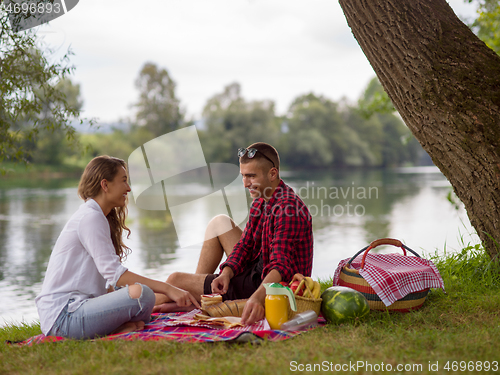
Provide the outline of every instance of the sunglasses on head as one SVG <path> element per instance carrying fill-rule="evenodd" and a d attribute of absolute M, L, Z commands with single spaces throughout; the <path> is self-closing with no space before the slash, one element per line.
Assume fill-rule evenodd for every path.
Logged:
<path fill-rule="evenodd" d="M 258 151 L 260 151 L 255 148 L 239 148 L 238 151 L 238 157 L 240 158 L 247 154 L 248 158 L 250 159 L 254 158 L 255 155 Z M 274 168 L 276 168 L 276 167 L 273 161 L 263 153 L 261 152 L 259 153 L 272 163 Z"/>

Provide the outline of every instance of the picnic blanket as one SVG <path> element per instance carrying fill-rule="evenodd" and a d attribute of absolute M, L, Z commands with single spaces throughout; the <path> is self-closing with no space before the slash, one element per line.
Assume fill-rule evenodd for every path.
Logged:
<path fill-rule="evenodd" d="M 94 340 L 123 340 L 132 341 L 136 340 L 149 341 L 172 340 L 183 342 L 216 342 L 220 341 L 233 342 L 256 342 L 264 340 L 275 341 L 285 340 L 295 336 L 305 331 L 291 331 L 271 330 L 264 319 L 250 326 L 236 327 L 231 329 L 215 328 L 208 326 L 204 326 L 202 322 L 196 326 L 185 325 L 181 322 L 183 319 L 187 321 L 193 318 L 194 315 L 202 310 L 195 309 L 187 313 L 165 313 L 153 314 L 151 322 L 141 331 L 117 334 L 106 336 Z M 35 344 L 64 341 L 68 339 L 62 337 L 46 336 L 41 334 L 30 338 L 20 343 L 21 346 L 31 346 Z M 325 320 L 321 316 L 318 320 L 318 324 L 325 324 Z"/>
<path fill-rule="evenodd" d="M 409 256 L 405 256 L 397 253 L 387 254 L 372 254 L 368 253 L 366 257 L 364 268 L 361 269 L 361 263 L 363 254 L 358 255 L 351 263 L 350 268 L 358 270 L 360 275 L 364 278 L 385 305 L 388 306 L 400 299 L 411 293 L 418 292 L 430 288 L 440 288 L 444 290 L 444 284 L 440 274 L 435 265 L 429 260 L 417 257 Z M 333 280 L 333 285 L 338 285 L 341 270 L 348 262 L 351 258 L 347 258 L 340 262 L 335 272 Z"/>

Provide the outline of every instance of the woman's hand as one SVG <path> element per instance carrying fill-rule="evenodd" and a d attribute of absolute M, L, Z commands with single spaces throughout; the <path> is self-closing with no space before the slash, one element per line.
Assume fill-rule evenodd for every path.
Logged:
<path fill-rule="evenodd" d="M 176 287 L 168 283 L 158 281 L 141 276 L 127 270 L 122 275 L 116 284 L 120 286 L 131 285 L 135 283 L 140 283 L 149 286 L 156 294 L 156 304 L 158 304 L 173 301 L 180 307 L 186 307 L 192 304 L 198 308 L 200 308 L 199 304 L 193 296 L 187 291 Z M 167 297 L 161 297 L 162 294 Z"/>
<path fill-rule="evenodd" d="M 199 308 L 201 307 L 193 295 L 187 291 L 176 287 L 170 284 L 166 284 L 168 285 L 167 296 L 172 300 L 180 307 L 190 306 L 192 304 Z"/>

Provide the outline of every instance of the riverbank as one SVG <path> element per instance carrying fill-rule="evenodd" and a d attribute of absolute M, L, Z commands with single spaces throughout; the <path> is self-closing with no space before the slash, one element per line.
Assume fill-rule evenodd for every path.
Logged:
<path fill-rule="evenodd" d="M 83 169 L 79 162 L 73 161 L 65 164 L 57 165 L 34 164 L 30 163 L 26 164 L 22 163 L 6 162 L 1 162 L 0 168 L 6 173 L 2 175 L 2 178 L 13 179 L 18 179 L 27 177 L 44 179 L 45 178 L 53 178 L 78 177 L 81 175 Z"/>
<path fill-rule="evenodd" d="M 468 373 L 484 371 L 488 365 L 491 370 L 500 370 L 498 351 L 500 344 L 500 278 L 498 265 L 490 262 L 489 258 L 478 245 L 465 247 L 461 252 L 433 259 L 445 282 L 446 293 L 438 290 L 432 292 L 422 309 L 408 314 L 390 314 L 372 311 L 362 322 L 338 326 L 328 325 L 281 342 L 265 342 L 260 345 L 192 344 L 163 341 L 157 342 L 135 342 L 105 341 L 87 342 L 71 341 L 20 348 L 3 344 L 5 340 L 21 340 L 40 333 L 38 325 L 12 326 L 0 329 L 0 374 L 192 374 L 218 374 L 231 373 L 244 374 L 271 373 L 310 372 L 333 372 L 343 368 L 345 373 L 382 373 L 391 368 L 391 373 Z"/>
<path fill-rule="evenodd" d="M 29 164 L 27 165 L 20 163 L 9 163 L 3 162 L 0 166 L 0 189 L 25 188 L 36 188 L 40 187 L 47 188 L 55 188 L 77 186 L 83 170 L 83 168 L 76 164 L 68 164 L 56 166 L 52 165 Z M 4 174 L 1 173 L 3 170 Z"/>

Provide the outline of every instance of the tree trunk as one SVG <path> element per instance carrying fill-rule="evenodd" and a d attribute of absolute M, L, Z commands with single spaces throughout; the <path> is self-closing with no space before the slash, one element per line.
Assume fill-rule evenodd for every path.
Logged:
<path fill-rule="evenodd" d="M 470 31 L 468 27 L 459 20 L 445 0 L 339 0 L 341 6 L 354 35 L 396 108 L 413 134 L 431 157 L 434 163 L 449 180 L 456 194 L 464 204 L 470 220 L 490 255 L 494 257 L 499 254 L 500 232 L 500 58 Z"/>

